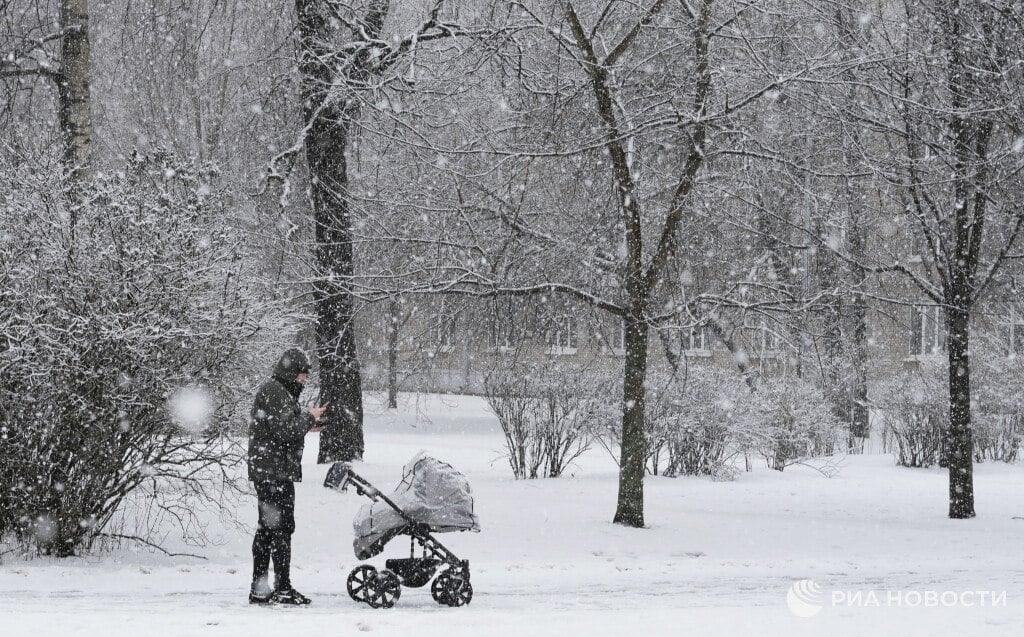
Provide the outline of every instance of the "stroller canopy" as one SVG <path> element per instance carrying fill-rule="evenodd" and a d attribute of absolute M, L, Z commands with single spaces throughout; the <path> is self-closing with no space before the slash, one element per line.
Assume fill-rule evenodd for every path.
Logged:
<path fill-rule="evenodd" d="M 471 488 L 465 476 L 448 464 L 420 452 L 405 465 L 401 482 L 389 497 L 409 518 L 425 525 L 433 532 L 480 531 L 479 522 L 474 512 L 474 503 Z M 407 531 L 410 523 L 382 499 L 361 507 L 353 522 L 355 534 L 354 551 L 357 559 L 367 559 L 380 553 L 392 538 Z"/>

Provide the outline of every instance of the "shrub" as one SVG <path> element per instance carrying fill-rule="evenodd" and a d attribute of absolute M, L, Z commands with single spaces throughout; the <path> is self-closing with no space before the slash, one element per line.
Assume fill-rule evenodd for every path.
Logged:
<path fill-rule="evenodd" d="M 1024 437 L 1024 417 L 1020 414 L 983 414 L 974 416 L 974 450 L 975 460 L 979 462 L 986 460 L 998 461 L 1011 463 L 1017 460 L 1020 447 Z"/>
<path fill-rule="evenodd" d="M 599 385 L 587 371 L 560 366 L 513 364 L 489 372 L 485 379 L 485 393 L 490 407 L 497 417 L 504 433 L 510 466 L 516 478 L 559 477 L 570 463 L 588 449 L 592 441 L 591 428 L 594 421 L 605 417 L 607 401 Z"/>
<path fill-rule="evenodd" d="M 1016 461 L 1024 435 L 1024 372 L 1021 358 L 1016 356 L 1008 357 L 991 343 L 983 341 L 981 347 L 987 347 L 972 381 L 975 385 L 972 415 L 974 450 L 975 460 L 979 462 L 990 460 L 1010 463 Z"/>
<path fill-rule="evenodd" d="M 834 455 L 836 448 L 841 448 L 847 434 L 844 426 L 833 413 L 823 392 L 811 383 L 801 378 L 779 377 L 764 380 L 751 395 L 751 404 L 746 414 L 747 425 L 743 428 L 741 445 L 759 451 L 770 468 L 780 471 L 791 465 L 803 462 L 810 458 Z"/>
<path fill-rule="evenodd" d="M 198 496 L 216 500 L 233 481 L 225 467 L 242 459 L 233 443 L 221 435 L 238 402 L 245 343 L 259 327 L 242 285 L 238 244 L 230 235 L 225 198 L 213 192 L 214 172 L 199 174 L 165 156 L 136 157 L 125 174 L 101 176 L 84 190 L 72 232 L 70 205 L 54 175 L 12 168 L 0 170 L 0 213 L 9 221 L 0 237 L 0 469 L 0 537 L 11 533 L 26 545 L 59 556 L 72 555 L 103 531 L 127 496 L 144 485 L 151 485 L 155 504 L 185 519 L 191 510 L 174 498 Z M 185 418 L 188 431 L 177 427 L 167 401 L 178 388 L 191 384 L 209 398 L 195 413 L 209 418 Z"/>
<path fill-rule="evenodd" d="M 939 462 L 942 445 L 943 426 L 946 418 L 942 409 L 932 405 L 920 405 L 906 404 L 901 406 L 891 408 L 886 412 L 884 434 L 888 447 L 893 448 L 898 465 L 909 467 L 929 467 Z"/>
<path fill-rule="evenodd" d="M 647 417 L 651 452 L 648 459 L 649 470 L 656 475 L 661 471 L 666 476 L 687 475 L 730 476 L 731 460 L 740 450 L 737 444 L 740 435 L 742 405 L 749 399 L 749 390 L 736 373 L 710 368 L 692 369 L 686 376 L 652 377 L 649 383 Z M 666 461 L 662 469 L 661 458 Z"/>
<path fill-rule="evenodd" d="M 943 377 L 944 371 L 938 364 L 926 366 L 919 370 L 905 372 L 895 378 L 878 402 L 884 413 L 885 423 L 883 433 L 886 447 L 893 451 L 898 465 L 909 467 L 929 467 L 941 461 L 943 432 L 948 418 L 948 394 Z"/>
<path fill-rule="evenodd" d="M 734 460 L 741 454 L 748 460 L 751 453 L 763 455 L 769 467 L 781 471 L 786 467 L 816 457 L 833 455 L 838 448 L 844 448 L 847 431 L 831 410 L 823 392 L 811 383 L 800 378 L 780 377 L 765 379 L 753 391 L 736 372 L 701 366 L 693 368 L 684 374 L 660 375 L 652 371 L 647 378 L 645 423 L 647 442 L 647 470 L 654 475 L 703 475 L 729 479 L 737 472 Z M 600 428 L 597 438 L 615 458 L 620 435 L 620 411 L 607 409 L 603 418 L 596 420 Z M 621 383 L 608 382 L 604 394 L 621 397 Z"/>

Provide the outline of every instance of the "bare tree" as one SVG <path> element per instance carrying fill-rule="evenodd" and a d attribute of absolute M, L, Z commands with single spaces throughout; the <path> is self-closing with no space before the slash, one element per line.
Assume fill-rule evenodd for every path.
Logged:
<path fill-rule="evenodd" d="M 735 116 L 750 109 L 765 95 L 824 62 L 806 57 L 788 67 L 777 66 L 771 47 L 794 32 L 791 24 L 772 24 L 756 3 L 713 2 L 681 3 L 656 0 L 645 6 L 620 2 L 508 3 L 500 17 L 502 35 L 474 54 L 455 51 L 432 74 L 431 106 L 403 104 L 403 112 L 381 113 L 374 134 L 407 144 L 427 175 L 391 196 L 377 237 L 400 243 L 418 255 L 405 269 L 386 278 L 409 295 L 434 293 L 538 298 L 543 304 L 560 295 L 610 314 L 626 326 L 619 495 L 615 522 L 643 527 L 643 482 L 645 457 L 644 391 L 651 329 L 685 313 L 667 276 L 674 256 L 688 240 L 687 213 L 702 205 L 701 173 L 711 161 L 723 164 L 751 138 Z M 361 295 L 383 297 L 381 279 L 368 272 L 356 281 Z M 728 293 L 693 298 L 694 305 L 724 302 Z M 761 28 L 771 31 L 756 38 L 747 34 Z M 478 80 L 466 85 L 467 67 Z M 742 287 L 740 274 L 726 286 Z M 400 185 L 409 170 L 392 177 Z"/>
<path fill-rule="evenodd" d="M 657 0 L 608 52 L 600 52 L 595 46 L 595 33 L 585 28 L 572 2 L 565 2 L 563 8 L 578 54 L 574 56 L 589 78 L 597 112 L 605 128 L 605 147 L 609 155 L 625 232 L 626 255 L 623 273 L 626 301 L 623 311 L 626 333 L 626 356 L 624 372 L 623 411 L 618 502 L 614 522 L 640 528 L 644 525 L 642 485 L 646 455 L 644 431 L 645 387 L 652 294 L 659 282 L 676 238 L 687 198 L 693 189 L 706 153 L 707 123 L 705 119 L 711 90 L 711 76 L 708 51 L 711 28 L 713 2 L 708 0 L 698 5 L 697 14 L 693 15 L 693 45 L 695 90 L 688 120 L 695 122 L 685 134 L 689 139 L 684 161 L 662 227 L 655 251 L 648 263 L 644 263 L 644 240 L 643 205 L 630 157 L 622 140 L 620 116 L 616 111 L 609 72 L 630 49 L 643 28 L 650 25 L 667 4 L 667 0 Z"/>
<path fill-rule="evenodd" d="M 347 195 L 348 183 L 346 153 L 352 119 L 357 115 L 358 103 L 333 95 L 331 91 L 335 83 L 332 15 L 333 3 L 317 0 L 296 0 L 296 9 L 301 51 L 300 73 L 305 125 L 305 149 L 311 177 L 311 192 L 320 276 L 315 286 L 318 353 L 321 384 L 320 403 L 328 405 L 329 422 L 321 437 L 318 463 L 359 458 L 363 452 L 361 383 L 353 325 L 353 300 L 343 284 L 353 273 L 352 224 Z M 389 2 L 373 2 L 366 13 L 356 18 L 370 39 L 379 37 Z M 345 79 L 364 82 L 369 71 L 369 50 L 348 60 Z"/>
<path fill-rule="evenodd" d="M 924 4 L 878 4 L 869 15 L 871 26 L 861 32 L 859 45 L 867 54 L 852 83 L 866 94 L 849 106 L 854 123 L 865 127 L 878 143 L 862 147 L 866 161 L 887 184 L 891 208 L 903 211 L 922 260 L 920 268 L 901 260 L 871 263 L 869 271 L 899 273 L 930 302 L 942 308 L 945 319 L 948 365 L 949 421 L 944 433 L 944 449 L 949 472 L 949 518 L 974 517 L 971 358 L 971 318 L 999 276 L 1018 241 L 1024 217 L 1019 201 L 1023 163 L 1013 146 L 1021 138 L 1022 99 L 1019 60 L 1024 52 L 1019 34 L 1024 18 L 1021 3 L 1000 1 L 981 3 L 946 0 Z"/>
<path fill-rule="evenodd" d="M 444 0 L 434 2 L 427 18 L 411 30 L 411 34 L 388 41 L 381 36 L 392 4 L 387 0 L 371 0 L 363 4 L 317 0 L 295 0 L 301 58 L 299 67 L 305 124 L 302 141 L 310 173 L 312 202 L 317 248 L 318 276 L 315 283 L 317 336 L 322 392 L 319 400 L 328 405 L 328 423 L 321 438 L 318 462 L 362 457 L 363 447 L 361 381 L 353 319 L 354 301 L 350 285 L 355 270 L 352 199 L 346 154 L 355 127 L 368 95 L 397 78 L 388 72 L 419 44 L 461 35 L 461 29 L 438 19 Z"/>

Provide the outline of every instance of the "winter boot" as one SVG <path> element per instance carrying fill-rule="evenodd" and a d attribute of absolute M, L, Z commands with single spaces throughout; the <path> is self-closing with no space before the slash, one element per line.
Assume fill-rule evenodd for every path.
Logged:
<path fill-rule="evenodd" d="M 270 587 L 266 578 L 255 580 L 251 586 L 249 596 L 249 604 L 270 604 L 273 600 L 273 591 Z"/>
<path fill-rule="evenodd" d="M 270 602 L 283 605 L 294 605 L 296 606 L 307 605 L 311 603 L 311 599 L 301 594 L 293 588 L 288 588 L 275 591 L 270 598 Z"/>

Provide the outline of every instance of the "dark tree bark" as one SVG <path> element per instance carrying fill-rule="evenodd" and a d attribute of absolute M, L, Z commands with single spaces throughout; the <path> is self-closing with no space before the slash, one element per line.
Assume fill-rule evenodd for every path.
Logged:
<path fill-rule="evenodd" d="M 824 318 L 823 332 L 824 342 L 824 354 L 823 367 L 825 385 L 832 412 L 839 421 L 845 423 L 851 430 L 851 402 L 846 376 L 850 371 L 847 355 L 848 345 L 844 328 L 844 314 L 846 307 L 840 290 L 842 267 L 838 258 L 832 252 L 821 250 L 816 255 L 818 273 L 815 292 L 832 290 L 822 301 Z M 805 290 L 806 297 L 810 296 L 811 290 Z"/>
<path fill-rule="evenodd" d="M 90 50 L 88 0 L 62 0 L 60 7 L 60 24 L 63 34 L 61 41 L 62 62 L 60 74 L 56 79 L 58 91 L 58 118 L 63 144 L 63 159 L 67 173 L 74 183 L 80 183 L 91 178 L 91 145 L 92 133 L 90 87 Z"/>
<path fill-rule="evenodd" d="M 972 108 L 979 108 L 980 87 L 964 37 L 964 21 L 968 19 L 957 7 L 950 5 L 941 17 L 948 53 L 947 80 L 951 97 L 950 129 L 954 162 L 954 198 L 952 202 L 953 245 L 944 280 L 947 329 L 950 421 L 945 436 L 945 452 L 949 474 L 949 518 L 961 519 L 974 517 L 973 458 L 969 345 L 971 313 L 980 293 L 976 281 L 988 199 L 985 192 L 988 180 L 987 155 L 993 126 L 981 113 L 969 114 Z"/>
<path fill-rule="evenodd" d="M 867 303 L 864 291 L 867 278 L 866 270 L 863 265 L 864 239 L 863 229 L 856 218 L 856 214 L 851 210 L 849 220 L 849 245 L 851 253 L 855 258 L 855 262 L 850 269 L 848 283 L 853 291 L 850 306 L 850 322 L 852 326 L 849 342 L 849 353 L 852 376 L 849 380 L 850 410 L 850 436 L 849 447 L 851 451 L 861 451 L 863 446 L 862 441 L 870 434 L 867 373 L 868 358 L 867 353 Z"/>
<path fill-rule="evenodd" d="M 397 408 L 398 383 L 398 354 L 400 319 L 400 305 L 396 297 L 389 302 L 388 348 L 388 399 L 388 408 Z"/>
<path fill-rule="evenodd" d="M 948 330 L 948 374 L 950 405 L 949 427 L 944 436 L 945 453 L 949 474 L 949 517 L 956 519 L 975 517 L 973 481 L 973 443 L 970 401 L 971 395 L 969 349 L 969 310 L 963 307 L 951 307 L 946 311 Z"/>
<path fill-rule="evenodd" d="M 369 54 L 363 51 L 343 66 L 338 63 L 331 44 L 337 32 L 332 23 L 326 0 L 295 0 L 301 56 L 299 68 L 305 126 L 305 147 L 311 182 L 311 197 L 316 235 L 318 275 L 315 290 L 317 325 L 317 352 L 320 369 L 321 391 L 320 402 L 328 406 L 318 457 L 320 463 L 361 458 L 364 450 L 361 381 L 353 318 L 353 297 L 348 285 L 354 273 L 353 232 L 348 185 L 346 154 L 353 120 L 358 114 L 358 101 L 344 91 L 365 81 L 370 72 Z M 372 2 L 360 25 L 370 39 L 378 37 L 389 5 L 387 1 Z"/>
<path fill-rule="evenodd" d="M 618 502 L 613 522 L 634 527 L 644 527 L 644 496 L 643 483 L 645 468 L 647 444 L 645 430 L 645 417 L 646 401 L 645 386 L 649 340 L 649 326 L 644 315 L 645 309 L 640 307 L 626 318 L 623 408 L 618 497 Z"/>
<path fill-rule="evenodd" d="M 321 402 L 329 405 L 318 459 L 319 463 L 360 458 L 364 450 L 361 381 L 353 323 L 353 296 L 348 286 L 354 274 L 353 233 L 346 156 L 351 131 L 360 113 L 361 93 L 371 88 L 370 84 L 420 42 L 463 35 L 462 30 L 436 20 L 442 5 L 436 2 L 428 20 L 411 36 L 388 43 L 382 40 L 383 25 L 391 6 L 390 0 L 368 0 L 359 9 L 331 0 L 296 0 L 297 24 L 302 55 L 299 70 L 304 111 L 306 156 L 311 178 L 311 196 L 317 240 L 318 279 L 315 287 L 318 347 L 322 391 Z M 342 34 L 348 34 L 348 42 L 338 42 Z"/>
<path fill-rule="evenodd" d="M 844 276 L 851 293 L 848 322 L 849 336 L 847 342 L 850 370 L 847 385 L 849 404 L 849 429 L 848 450 L 855 453 L 863 451 L 863 441 L 870 435 L 870 415 L 868 405 L 868 392 L 867 369 L 868 362 L 867 323 L 867 303 L 865 292 L 867 281 L 867 270 L 864 265 L 867 239 L 864 224 L 861 218 L 864 193 L 856 187 L 851 176 L 844 177 L 845 216 L 847 248 L 852 259 L 846 262 Z M 845 46 L 847 58 L 852 59 L 856 54 L 855 19 L 852 11 L 845 7 L 837 9 L 836 17 Z M 862 141 L 857 127 L 851 127 L 851 138 L 844 143 L 844 162 L 850 175 L 855 172 L 858 160 L 849 148 L 861 148 Z M 851 70 L 846 77 L 852 83 L 847 93 L 847 99 L 851 103 L 857 98 L 853 84 L 854 77 Z"/>

